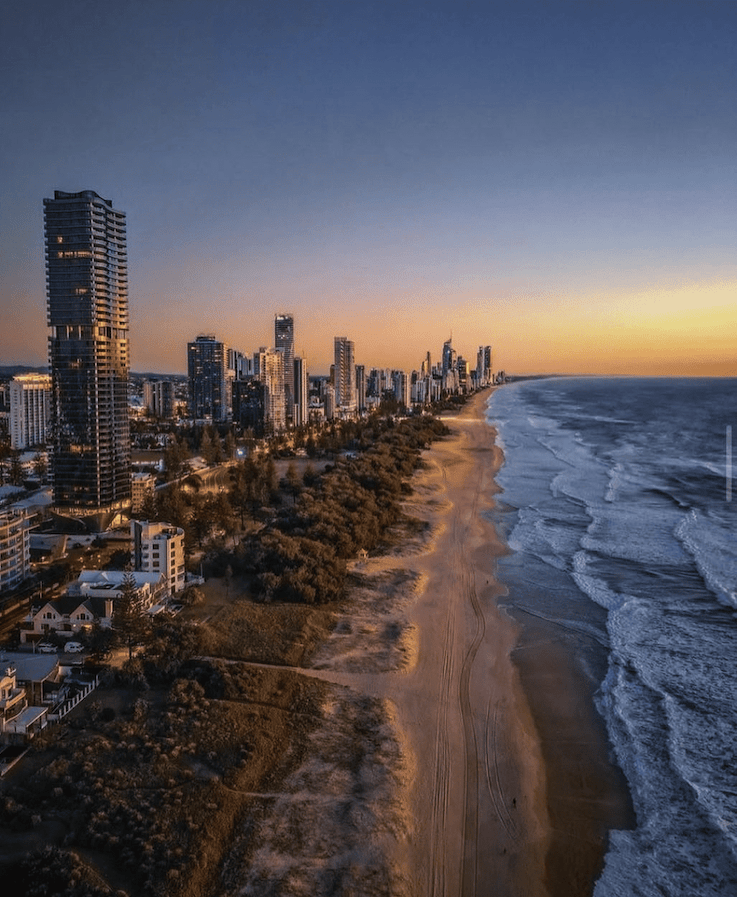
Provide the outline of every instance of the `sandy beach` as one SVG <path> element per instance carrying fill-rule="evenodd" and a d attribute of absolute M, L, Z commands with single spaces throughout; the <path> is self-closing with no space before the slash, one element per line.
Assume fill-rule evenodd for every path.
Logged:
<path fill-rule="evenodd" d="M 274 864 L 287 864 L 295 893 L 322 891 L 326 868 L 333 878 L 324 893 L 387 894 L 414 897 L 450 897 L 493 894 L 502 897 L 581 897 L 591 894 L 611 828 L 627 825 L 628 801 L 623 781 L 609 765 L 607 737 L 592 704 L 591 686 L 577 678 L 569 651 L 552 625 L 539 621 L 516 622 L 496 605 L 511 600 L 495 577 L 498 557 L 508 552 L 490 520 L 497 488 L 493 478 L 504 458 L 484 417 L 488 392 L 475 395 L 458 415 L 446 418 L 451 434 L 426 451 L 405 511 L 427 525 L 386 554 L 355 563 L 353 593 L 347 609 L 307 673 L 333 683 L 333 698 L 306 762 L 291 778 L 259 832 L 260 854 L 254 857 L 250 881 L 273 874 Z M 294 852 L 295 832 L 303 850 Z"/>

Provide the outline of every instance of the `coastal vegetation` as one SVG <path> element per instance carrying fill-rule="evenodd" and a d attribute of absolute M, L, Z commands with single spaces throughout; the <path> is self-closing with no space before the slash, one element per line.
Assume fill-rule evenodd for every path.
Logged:
<path fill-rule="evenodd" d="M 1 785 L 0 829 L 40 847 L 21 861 L 14 857 L 2 870 L 12 894 L 145 895 L 184 897 L 227 892 L 226 853 L 236 831 L 247 862 L 249 827 L 309 749 L 310 735 L 323 718 L 326 684 L 291 669 L 305 664 L 332 629 L 340 601 L 345 597 L 349 560 L 360 552 L 381 550 L 402 518 L 401 501 L 410 493 L 409 478 L 421 462 L 421 450 L 448 431 L 441 421 L 429 415 L 398 421 L 388 417 L 337 425 L 315 444 L 303 465 L 288 461 L 281 477 L 270 454 L 253 455 L 232 465 L 229 490 L 213 494 L 198 488 L 196 479 L 164 489 L 156 514 L 185 528 L 189 552 L 198 552 L 204 572 L 222 585 L 214 604 L 202 590 L 185 594 L 180 616 L 158 615 L 143 629 L 129 612 L 121 645 L 128 656 L 117 671 L 103 670 L 100 688 L 53 732 L 37 738 L 23 763 Z"/>

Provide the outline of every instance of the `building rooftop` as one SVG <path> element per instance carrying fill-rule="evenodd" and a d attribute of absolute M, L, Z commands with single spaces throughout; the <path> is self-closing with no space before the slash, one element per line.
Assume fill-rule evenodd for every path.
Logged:
<path fill-rule="evenodd" d="M 58 657 L 54 654 L 34 654 L 26 652 L 0 651 L 0 670 L 9 667 L 15 667 L 17 681 L 31 681 L 38 682 L 47 679 L 54 673 L 58 666 Z"/>

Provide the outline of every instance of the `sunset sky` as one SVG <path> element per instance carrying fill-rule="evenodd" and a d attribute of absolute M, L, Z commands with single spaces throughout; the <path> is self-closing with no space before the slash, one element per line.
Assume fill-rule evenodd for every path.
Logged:
<path fill-rule="evenodd" d="M 29 0 L 4 6 L 0 71 L 0 365 L 47 362 L 42 200 L 56 191 L 94 190 L 127 213 L 133 371 L 185 372 L 187 341 L 206 331 L 245 352 L 273 343 L 274 314 L 294 313 L 296 346 L 313 374 L 328 372 L 335 334 L 354 339 L 358 364 L 417 369 L 428 349 L 435 360 L 451 331 L 456 349 L 472 361 L 479 344 L 493 344 L 495 366 L 513 373 L 737 374 L 737 3 L 669 0 L 546 2 L 288 0 Z"/>

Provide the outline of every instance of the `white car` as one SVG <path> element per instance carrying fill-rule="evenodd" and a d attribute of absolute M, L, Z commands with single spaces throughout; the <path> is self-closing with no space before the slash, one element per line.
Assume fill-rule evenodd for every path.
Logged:
<path fill-rule="evenodd" d="M 64 649 L 65 653 L 80 653 L 85 650 L 84 645 L 78 642 L 70 641 L 66 643 Z"/>
<path fill-rule="evenodd" d="M 57 652 L 57 647 L 47 642 L 40 642 L 37 646 L 37 651 L 40 653 L 48 654 Z"/>

